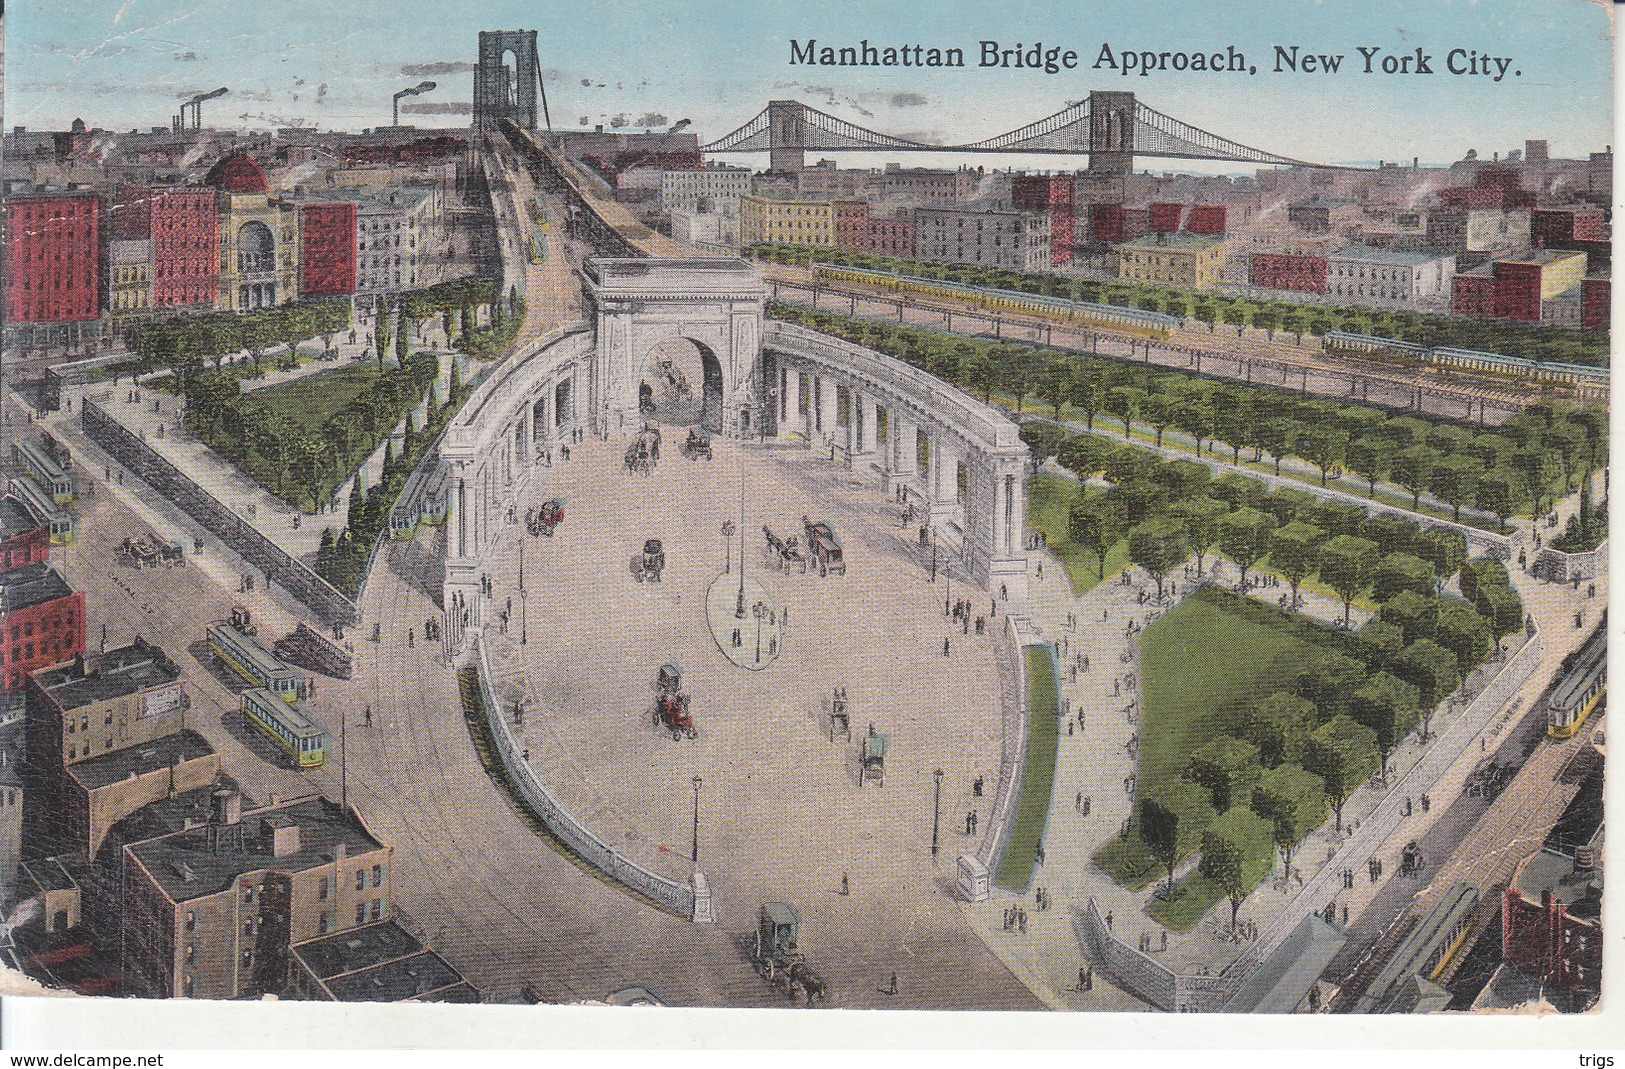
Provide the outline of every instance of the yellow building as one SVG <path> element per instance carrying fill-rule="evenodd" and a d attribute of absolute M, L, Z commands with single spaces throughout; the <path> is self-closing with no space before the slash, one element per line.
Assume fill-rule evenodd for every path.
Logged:
<path fill-rule="evenodd" d="M 116 318 L 139 316 L 152 311 L 154 298 L 152 242 L 147 239 L 115 239 L 110 243 L 108 257 L 109 313 Z"/>
<path fill-rule="evenodd" d="M 1149 285 L 1170 286 L 1202 290 L 1214 288 L 1219 282 L 1226 260 L 1227 248 L 1222 240 L 1180 232 L 1146 235 L 1120 246 L 1120 280 Z"/>
<path fill-rule="evenodd" d="M 263 172 L 246 153 L 233 153 L 216 162 L 204 182 L 219 190 L 221 269 L 217 310 L 244 311 L 281 305 L 299 298 L 300 240 L 299 212 L 296 207 L 271 198 Z"/>
<path fill-rule="evenodd" d="M 739 229 L 741 245 L 768 243 L 829 247 L 837 247 L 837 234 L 833 202 L 776 200 L 750 195 L 739 197 Z"/>

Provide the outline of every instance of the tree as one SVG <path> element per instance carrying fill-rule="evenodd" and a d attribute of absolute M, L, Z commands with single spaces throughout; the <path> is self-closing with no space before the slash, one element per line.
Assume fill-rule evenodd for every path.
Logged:
<path fill-rule="evenodd" d="M 1184 775 L 1210 792 L 1215 809 L 1222 812 L 1237 806 L 1245 806 L 1261 772 L 1260 747 L 1248 741 L 1227 735 L 1220 735 L 1192 751 Z"/>
<path fill-rule="evenodd" d="M 1205 554 L 1218 536 L 1218 524 L 1221 518 L 1229 514 L 1229 508 L 1225 502 L 1210 497 L 1196 497 L 1175 502 L 1168 510 L 1169 514 L 1185 526 L 1192 552 L 1196 557 L 1199 570 L 1205 568 Z"/>
<path fill-rule="evenodd" d="M 1255 436 L 1259 446 L 1271 455 L 1274 463 L 1274 474 L 1279 476 L 1282 461 L 1292 448 L 1296 432 L 1295 426 L 1290 420 L 1279 418 L 1262 420 L 1257 426 Z"/>
<path fill-rule="evenodd" d="M 966 387 L 982 394 L 984 403 L 990 403 L 992 390 L 999 384 L 999 368 L 984 350 L 978 349 L 973 355 L 961 361 L 960 367 Z"/>
<path fill-rule="evenodd" d="M 1348 443 L 1346 432 L 1327 426 L 1317 426 L 1300 433 L 1294 448 L 1297 454 L 1315 466 L 1320 472 L 1320 486 L 1326 487 L 1329 472 L 1343 464 Z"/>
<path fill-rule="evenodd" d="M 1491 469 L 1479 475 L 1473 495 L 1473 505 L 1496 516 L 1500 524 L 1504 528 L 1508 517 L 1516 512 L 1527 495 L 1523 478 L 1518 472 L 1509 467 Z"/>
<path fill-rule="evenodd" d="M 1020 425 L 1020 437 L 1029 449 L 1029 459 L 1032 471 L 1036 473 L 1048 459 L 1056 456 L 1061 446 L 1070 437 L 1064 429 L 1048 421 L 1030 420 Z"/>
<path fill-rule="evenodd" d="M 1366 666 L 1354 658 L 1330 651 L 1325 651 L 1312 656 L 1309 662 L 1298 670 L 1295 679 L 1296 693 L 1312 704 L 1322 718 L 1335 716 L 1345 711 L 1350 694 L 1363 683 L 1368 674 Z"/>
<path fill-rule="evenodd" d="M 391 314 L 387 308 L 380 308 L 375 320 L 375 352 L 379 370 L 383 369 L 385 358 L 389 350 L 391 339 Z"/>
<path fill-rule="evenodd" d="M 1236 807 L 1216 818 L 1203 834 L 1200 872 L 1226 894 L 1232 908 L 1231 928 L 1235 927 L 1240 903 L 1270 874 L 1274 866 L 1275 829 L 1271 822 L 1248 809 Z"/>
<path fill-rule="evenodd" d="M 1387 668 L 1405 645 L 1404 632 L 1396 625 L 1380 618 L 1373 618 L 1357 630 L 1356 634 L 1367 652 L 1368 663 L 1379 669 Z"/>
<path fill-rule="evenodd" d="M 1321 580 L 1325 582 L 1342 598 L 1344 608 L 1343 625 L 1348 627 L 1352 599 L 1366 583 L 1371 565 L 1371 559 L 1377 548 L 1374 542 L 1351 535 L 1338 535 L 1323 544 L 1319 552 L 1318 569 Z"/>
<path fill-rule="evenodd" d="M 1413 510 L 1419 508 L 1419 495 L 1430 486 L 1436 455 L 1425 446 L 1415 446 L 1403 450 L 1392 458 L 1390 465 L 1390 473 L 1395 483 L 1413 494 Z"/>
<path fill-rule="evenodd" d="M 1490 623 L 1474 608 L 1467 603 L 1453 598 L 1443 598 L 1440 603 L 1433 638 L 1456 656 L 1459 671 L 1463 674 L 1470 672 L 1488 657 L 1493 641 Z"/>
<path fill-rule="evenodd" d="M 1372 597 L 1379 602 L 1385 601 L 1403 590 L 1410 590 L 1420 595 L 1431 595 L 1434 590 L 1435 575 L 1433 566 L 1426 561 L 1409 553 L 1390 553 L 1380 559 L 1373 569 L 1371 577 Z"/>
<path fill-rule="evenodd" d="M 1253 811 L 1271 823 L 1274 844 L 1280 849 L 1286 873 L 1290 875 L 1292 858 L 1296 845 L 1322 824 L 1331 812 L 1323 781 L 1313 773 L 1295 763 L 1284 763 L 1264 772 L 1254 790 L 1251 804 Z"/>
<path fill-rule="evenodd" d="M 280 339 L 276 322 L 269 316 L 258 314 L 251 314 L 243 318 L 240 339 L 242 344 L 250 353 L 257 373 L 261 370 L 263 355 Z"/>
<path fill-rule="evenodd" d="M 1417 689 L 1419 702 L 1422 707 L 1430 709 L 1460 685 L 1461 675 L 1458 661 L 1454 653 L 1433 639 L 1422 639 L 1406 647 L 1394 661 L 1393 674 Z"/>
<path fill-rule="evenodd" d="M 1114 448 L 1109 442 L 1091 434 L 1077 434 L 1066 438 L 1055 453 L 1058 463 L 1077 477 L 1080 482 L 1085 482 L 1101 471 L 1106 457 Z"/>
<path fill-rule="evenodd" d="M 1129 531 L 1129 555 L 1131 560 L 1157 580 L 1159 602 L 1163 595 L 1165 574 L 1189 558 L 1191 551 L 1187 532 L 1178 521 L 1169 517 L 1150 519 Z"/>
<path fill-rule="evenodd" d="M 1378 751 L 1380 767 L 1386 770 L 1387 758 L 1399 741 L 1418 725 L 1420 717 L 1419 691 L 1416 686 L 1386 672 L 1377 672 L 1350 699 L 1350 717 L 1374 732 Z M 1409 650 L 1399 658 L 1403 662 Z"/>
<path fill-rule="evenodd" d="M 1179 405 L 1179 400 L 1165 394 L 1151 394 L 1145 398 L 1142 407 L 1143 420 L 1154 430 L 1156 446 L 1160 448 L 1163 443 L 1164 432 L 1169 425 L 1176 422 L 1176 411 Z"/>
<path fill-rule="evenodd" d="M 1104 558 L 1122 535 L 1110 510 L 1101 505 L 1080 500 L 1069 509 L 1068 526 L 1070 540 L 1096 557 L 1098 578 L 1104 580 Z"/>
<path fill-rule="evenodd" d="M 1452 455 L 1440 460 L 1434 467 L 1428 483 L 1430 491 L 1453 510 L 1453 521 L 1460 522 L 1460 508 L 1472 499 L 1482 467 L 1479 462 L 1468 456 Z"/>
<path fill-rule="evenodd" d="M 1298 520 L 1277 529 L 1274 533 L 1270 550 L 1271 566 L 1289 581 L 1294 606 L 1298 605 L 1300 584 L 1315 567 L 1318 544 L 1324 539 L 1326 532 L 1321 528 Z"/>
<path fill-rule="evenodd" d="M 1522 628 L 1524 619 L 1524 607 L 1518 592 L 1509 586 L 1484 585 L 1480 587 L 1474 600 L 1474 607 L 1487 621 L 1496 640 L 1515 633 Z"/>
<path fill-rule="evenodd" d="M 1260 762 L 1268 768 L 1286 761 L 1301 761 L 1303 747 L 1315 723 L 1315 707 L 1311 702 L 1289 691 L 1279 690 L 1264 698 L 1251 703 L 1243 709 L 1237 731 L 1240 736 L 1258 748 Z"/>
<path fill-rule="evenodd" d="M 395 340 L 395 353 L 398 364 L 404 368 L 408 362 L 416 324 L 412 320 L 408 319 L 399 325 Z"/>
<path fill-rule="evenodd" d="M 1340 834 L 1343 807 L 1348 797 L 1377 768 L 1378 756 L 1376 733 L 1347 715 L 1340 715 L 1322 725 L 1311 734 L 1306 748 L 1304 768 L 1321 778 L 1336 817 L 1336 829 Z"/>
<path fill-rule="evenodd" d="M 1073 378 L 1068 399 L 1071 405 L 1079 410 L 1084 414 L 1087 427 L 1092 430 L 1095 417 L 1104 404 L 1106 394 L 1103 373 L 1097 368 L 1091 368 Z"/>
<path fill-rule="evenodd" d="M 1392 447 L 1373 436 L 1352 440 L 1347 447 L 1346 454 L 1349 469 L 1368 481 L 1368 497 L 1375 498 L 1375 482 L 1386 474 Z"/>
<path fill-rule="evenodd" d="M 1219 544 L 1227 556 L 1239 566 L 1241 573 L 1241 584 L 1245 588 L 1248 569 L 1269 552 L 1275 527 L 1275 520 L 1267 514 L 1252 508 L 1243 508 L 1220 518 L 1217 522 Z"/>
<path fill-rule="evenodd" d="M 1400 592 L 1385 602 L 1378 610 L 1378 618 L 1400 629 L 1406 644 L 1433 637 L 1440 603 L 1439 597 L 1431 593 L 1424 595 L 1411 590 Z"/>
<path fill-rule="evenodd" d="M 1209 791 L 1184 778 L 1176 777 L 1153 796 L 1142 798 L 1139 803 L 1138 828 L 1140 837 L 1155 858 L 1162 863 L 1167 872 L 1166 895 L 1172 895 L 1174 871 L 1180 860 L 1197 848 L 1205 831 L 1215 817 Z"/>
<path fill-rule="evenodd" d="M 1147 395 L 1145 391 L 1137 387 L 1121 386 L 1113 388 L 1108 394 L 1108 403 L 1112 413 L 1123 422 L 1123 434 L 1126 441 L 1129 437 L 1132 423 L 1138 421 Z"/>
<path fill-rule="evenodd" d="M 1209 491 L 1214 497 L 1226 501 L 1235 508 L 1245 505 L 1256 506 L 1266 498 L 1267 485 L 1263 479 L 1232 472 L 1222 475 L 1213 481 Z"/>
<path fill-rule="evenodd" d="M 1432 564 L 1436 578 L 1436 588 L 1441 586 L 1465 564 L 1467 552 L 1466 538 L 1461 532 L 1439 527 L 1423 532 L 1421 538 L 1415 540 L 1411 551 Z"/>

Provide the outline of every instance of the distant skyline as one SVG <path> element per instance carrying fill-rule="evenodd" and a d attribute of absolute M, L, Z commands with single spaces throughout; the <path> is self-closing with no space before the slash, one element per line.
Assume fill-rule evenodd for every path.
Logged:
<path fill-rule="evenodd" d="M 14 0 L 8 13 L 6 124 L 64 130 L 74 117 L 115 132 L 166 125 L 187 96 L 223 85 L 232 93 L 204 106 L 204 124 L 223 128 L 313 125 L 343 131 L 389 124 L 391 94 L 430 77 L 438 90 L 402 101 L 402 122 L 428 127 L 466 125 L 480 29 L 537 29 L 554 128 L 665 127 L 687 118 L 703 143 L 748 122 L 771 98 L 795 98 L 852 122 L 913 140 L 953 143 L 991 136 L 1059 110 L 1095 89 L 1128 89 L 1162 112 L 1240 142 L 1290 157 L 1329 163 L 1393 160 L 1449 163 L 1474 148 L 1485 158 L 1546 138 L 1555 157 L 1585 156 L 1612 141 L 1612 47 L 1607 9 L 1591 0 L 1376 0 L 1268 0 L 1200 6 L 1166 0 L 1111 4 L 1081 0 L 1016 0 L 1010 4 L 892 5 L 873 11 L 858 0 L 827 0 L 799 11 L 741 0 L 697 0 L 676 18 L 670 4 L 609 0 L 584 9 L 521 0 L 316 2 L 305 0 L 253 5 L 218 0 Z M 791 40 L 832 45 L 962 47 L 968 64 L 960 69 L 792 66 Z M 1129 52 L 1243 52 L 1257 75 L 1160 71 L 1144 76 L 1095 67 L 1102 45 Z M 977 67 L 980 40 L 1075 50 L 1079 69 L 1057 72 Z M 1428 54 L 1433 75 L 1364 74 L 1360 46 L 1396 55 Z M 1275 44 L 1344 58 L 1336 74 L 1274 72 Z M 1510 58 L 1502 80 L 1443 71 L 1451 48 Z M 963 162 L 1069 169 L 1082 163 L 1062 157 L 979 156 Z M 904 154 L 865 153 L 842 161 L 873 166 Z M 1194 169 L 1184 161 L 1143 160 L 1153 171 Z"/>

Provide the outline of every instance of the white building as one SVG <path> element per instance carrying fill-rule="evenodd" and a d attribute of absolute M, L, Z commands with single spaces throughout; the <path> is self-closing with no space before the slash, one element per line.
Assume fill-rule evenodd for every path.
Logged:
<path fill-rule="evenodd" d="M 738 218 L 714 212 L 679 211 L 671 212 L 672 239 L 686 244 L 738 247 Z"/>
<path fill-rule="evenodd" d="M 1041 271 L 1049 269 L 1051 260 L 1051 222 L 1049 212 L 989 211 L 960 208 L 916 208 L 913 215 L 918 227 L 918 258 L 942 262 L 972 264 L 1002 269 Z"/>
<path fill-rule="evenodd" d="M 700 170 L 667 170 L 660 172 L 661 210 L 666 213 L 685 212 L 716 213 L 732 217 L 737 215 L 739 197 L 750 193 L 752 172 L 747 168 L 712 163 Z"/>
<path fill-rule="evenodd" d="M 1328 298 L 1336 302 L 1362 306 L 1418 311 L 1449 306 L 1456 267 L 1454 255 L 1380 248 L 1353 244 L 1328 256 Z"/>
<path fill-rule="evenodd" d="M 387 293 L 421 288 L 443 281 L 451 249 L 443 194 L 439 186 L 420 185 L 384 191 L 323 191 L 323 195 L 357 203 L 357 294 Z"/>

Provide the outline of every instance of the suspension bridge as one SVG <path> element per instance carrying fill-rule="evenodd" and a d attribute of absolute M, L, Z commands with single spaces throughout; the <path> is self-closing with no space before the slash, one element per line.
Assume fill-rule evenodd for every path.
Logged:
<path fill-rule="evenodd" d="M 1252 147 L 1185 123 L 1138 101 L 1131 91 L 1094 91 L 1085 99 L 1025 126 L 979 141 L 960 144 L 928 144 L 868 129 L 794 100 L 773 100 L 749 122 L 701 148 L 704 153 L 768 152 L 773 171 L 800 171 L 807 151 L 885 151 L 1088 155 L 1090 172 L 1101 176 L 1131 173 L 1136 156 L 1244 162 L 1263 165 L 1358 169 L 1300 160 Z"/>

